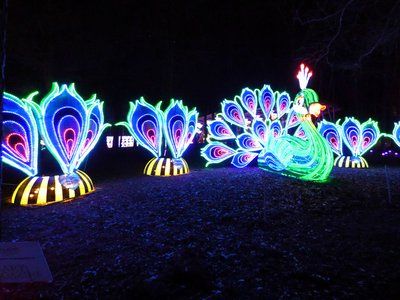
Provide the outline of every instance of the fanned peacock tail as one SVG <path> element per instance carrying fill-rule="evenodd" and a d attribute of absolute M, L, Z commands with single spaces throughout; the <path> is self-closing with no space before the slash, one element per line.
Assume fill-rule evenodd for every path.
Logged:
<path fill-rule="evenodd" d="M 292 109 L 292 102 L 288 93 L 284 92 L 273 91 L 269 85 L 265 85 L 261 90 L 258 89 L 252 90 L 248 88 L 243 89 L 240 95 L 235 96 L 233 100 L 224 100 L 221 104 L 221 113 L 218 114 L 215 120 L 208 122 L 207 126 L 209 134 L 208 143 L 202 150 L 201 154 L 207 161 L 207 165 L 218 163 L 231 158 L 231 164 L 239 168 L 245 167 L 253 161 L 264 148 L 266 143 L 271 139 L 286 135 L 290 132 L 299 137 L 304 136 L 304 132 L 299 127 L 299 122 L 296 115 Z"/>
<path fill-rule="evenodd" d="M 318 95 L 312 90 L 306 88 L 308 81 L 312 75 L 308 68 L 302 65 L 298 76 L 301 90 L 293 103 L 288 93 L 273 91 L 269 85 L 265 85 L 261 90 L 245 88 L 240 95 L 235 96 L 233 100 L 224 100 L 221 104 L 222 111 L 217 115 L 216 119 L 208 123 L 208 143 L 202 150 L 202 155 L 207 161 L 207 165 L 221 162 L 230 159 L 233 165 L 240 168 L 245 167 L 258 157 L 258 165 L 265 170 L 306 180 L 325 181 L 331 171 L 333 163 L 332 151 L 328 144 L 315 127 L 309 114 L 318 114 L 324 107 L 318 103 Z"/>

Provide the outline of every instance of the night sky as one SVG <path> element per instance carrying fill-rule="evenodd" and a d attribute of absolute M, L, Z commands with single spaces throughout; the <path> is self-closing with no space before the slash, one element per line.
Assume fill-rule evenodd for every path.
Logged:
<path fill-rule="evenodd" d="M 322 100 L 338 109 L 338 117 L 352 115 L 363 120 L 371 116 L 390 128 L 393 121 L 400 120 L 400 56 L 398 12 L 400 8 L 395 1 L 335 1 L 335 6 L 327 1 L 308 2 L 308 7 L 300 1 L 93 1 L 10 0 L 9 4 L 7 34 L 6 91 L 22 97 L 37 89 L 42 97 L 50 90 L 51 82 L 68 83 L 75 82 L 77 91 L 86 99 L 94 92 L 105 102 L 106 120 L 112 123 L 126 118 L 128 102 L 144 96 L 151 104 L 163 99 L 167 104 L 170 98 L 181 99 L 190 107 L 196 106 L 201 115 L 220 111 L 220 102 L 226 98 L 231 99 L 245 87 L 260 88 L 265 84 L 270 84 L 274 90 L 287 90 L 293 98 L 298 89 L 295 73 L 300 62 L 305 61 L 315 70 L 309 86 L 316 89 Z M 338 29 L 341 9 L 348 4 L 341 20 L 342 28 Z M 324 56 L 321 52 L 329 43 L 329 54 Z M 363 55 L 373 48 L 370 54 Z M 374 49 L 375 41 L 379 41 Z"/>

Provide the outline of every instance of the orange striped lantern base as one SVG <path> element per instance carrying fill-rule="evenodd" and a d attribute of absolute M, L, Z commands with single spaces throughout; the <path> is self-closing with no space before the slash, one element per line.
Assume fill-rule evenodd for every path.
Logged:
<path fill-rule="evenodd" d="M 60 175 L 37 177 L 39 176 L 32 177 L 28 177 L 19 184 L 13 194 L 11 199 L 11 203 L 22 205 L 43 205 L 75 198 L 94 191 L 93 182 L 87 174 L 79 170 L 75 172 L 77 174 L 80 180 L 78 186 L 75 190 L 67 188 L 60 183 Z"/>
<path fill-rule="evenodd" d="M 363 157 L 343 156 L 338 156 L 340 157 L 336 157 L 334 161 L 334 166 L 335 166 L 343 168 L 368 168 L 369 166 L 367 162 Z"/>
<path fill-rule="evenodd" d="M 183 158 L 177 159 L 165 158 L 162 157 L 158 158 L 152 158 L 146 165 L 144 171 L 144 175 L 157 176 L 172 176 L 181 175 L 189 173 L 189 168 L 187 162 Z"/>

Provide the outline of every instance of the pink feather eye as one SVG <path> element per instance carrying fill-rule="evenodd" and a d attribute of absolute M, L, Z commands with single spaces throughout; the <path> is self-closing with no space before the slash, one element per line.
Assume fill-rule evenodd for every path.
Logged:
<path fill-rule="evenodd" d="M 337 137 L 332 137 L 330 138 L 330 142 L 336 149 L 338 145 L 338 142 L 336 138 Z"/>
<path fill-rule="evenodd" d="M 242 120 L 240 114 L 236 111 L 233 112 L 233 116 L 237 121 L 241 122 Z"/>
<path fill-rule="evenodd" d="M 362 147 L 365 148 L 371 143 L 371 138 L 367 137 L 365 137 L 363 141 Z"/>
<path fill-rule="evenodd" d="M 221 148 L 215 148 L 213 152 L 214 157 L 222 157 L 228 153 L 229 152 L 225 149 Z"/>
<path fill-rule="evenodd" d="M 81 150 L 81 154 L 84 153 L 88 146 L 92 140 L 94 136 L 93 131 L 91 130 L 89 130 L 87 134 L 87 137 L 86 137 L 84 145 Z"/>
<path fill-rule="evenodd" d="M 19 134 L 15 133 L 10 133 L 6 138 L 6 145 L 24 162 L 28 162 L 29 156 L 29 150 L 27 142 L 25 137 Z"/>
<path fill-rule="evenodd" d="M 76 131 L 71 128 L 69 128 L 65 130 L 63 135 L 64 143 L 67 155 L 69 159 L 71 158 L 75 149 L 76 145 Z"/>
<path fill-rule="evenodd" d="M 150 141 L 153 146 L 156 146 L 156 134 L 155 130 L 151 129 L 149 129 L 146 133 L 146 134 L 148 141 Z"/>
<path fill-rule="evenodd" d="M 181 129 L 177 129 L 175 132 L 174 138 L 176 142 L 176 144 L 180 144 L 179 143 L 181 136 L 182 132 Z"/>
<path fill-rule="evenodd" d="M 228 122 L 234 125 L 244 128 L 246 127 L 246 125 L 244 113 L 242 109 L 236 102 L 228 100 L 225 100 L 222 104 L 222 108 L 224 117 Z"/>
<path fill-rule="evenodd" d="M 358 141 L 358 140 L 357 136 L 352 136 L 351 139 L 353 145 L 356 146 Z"/>

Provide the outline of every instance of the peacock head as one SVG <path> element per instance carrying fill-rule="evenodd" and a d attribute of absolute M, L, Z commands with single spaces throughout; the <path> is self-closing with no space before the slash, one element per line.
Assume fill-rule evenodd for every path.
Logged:
<path fill-rule="evenodd" d="M 314 90 L 310 89 L 306 89 L 299 92 L 296 96 L 295 100 L 293 104 L 293 109 L 297 114 L 297 115 L 300 120 L 305 118 L 311 120 L 311 115 L 318 117 L 320 114 L 320 112 L 326 109 L 326 106 L 318 102 L 318 96 Z"/>
<path fill-rule="evenodd" d="M 317 93 L 313 89 L 307 88 L 308 82 L 312 75 L 312 73 L 307 66 L 301 63 L 300 69 L 297 76 L 301 90 L 296 96 L 293 105 L 293 109 L 296 113 L 299 119 L 302 120 L 302 119 L 311 120 L 311 115 L 318 117 L 321 111 L 325 110 L 326 106 L 319 103 L 319 99 Z"/>

